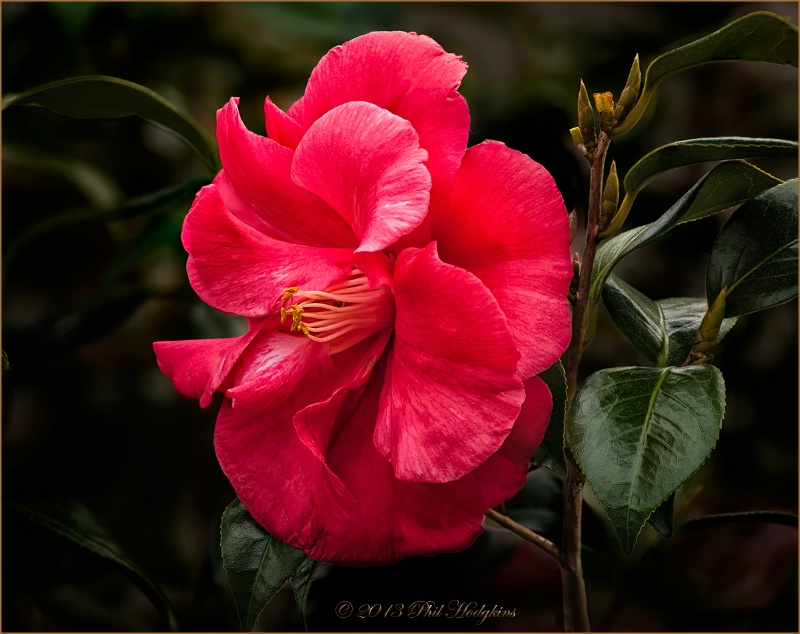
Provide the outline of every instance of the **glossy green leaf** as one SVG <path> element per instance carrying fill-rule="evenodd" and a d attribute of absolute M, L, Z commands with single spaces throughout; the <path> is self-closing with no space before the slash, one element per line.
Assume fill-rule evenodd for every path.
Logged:
<path fill-rule="evenodd" d="M 727 222 L 714 245 L 710 258 L 707 275 L 707 297 L 715 298 L 724 286 L 728 286 L 725 311 L 726 316 L 740 315 L 768 308 L 791 300 L 798 295 L 798 181 L 794 179 L 769 189 L 738 209 Z"/>
<path fill-rule="evenodd" d="M 657 85 L 663 80 L 674 73 L 709 62 L 726 61 L 755 61 L 798 66 L 798 28 L 788 20 L 769 12 L 753 12 L 704 37 L 659 56 L 648 66 L 638 100 L 624 122 L 614 130 L 612 136 L 617 136 L 631 129 L 642 116 L 648 105 Z"/>
<path fill-rule="evenodd" d="M 21 502 L 6 500 L 6 505 L 31 520 L 63 536 L 84 548 L 114 563 L 137 585 L 156 607 L 165 620 L 170 630 L 176 632 L 179 628 L 175 613 L 170 601 L 157 583 L 131 560 L 114 539 L 87 508 L 78 502 L 67 500 L 56 502 Z"/>
<path fill-rule="evenodd" d="M 185 141 L 200 157 L 213 172 L 218 172 L 220 168 L 216 145 L 207 131 L 193 118 L 181 112 L 172 104 L 152 90 L 132 82 L 109 76 L 92 75 L 69 78 L 38 86 L 20 94 L 8 95 L 3 99 L 3 109 L 16 105 L 37 106 L 46 108 L 62 115 L 81 119 L 116 118 L 130 116 L 137 116 L 174 134 Z"/>
<path fill-rule="evenodd" d="M 313 581 L 321 563 L 308 557 L 300 566 L 292 577 L 292 585 L 294 593 L 296 605 L 301 617 L 304 626 L 307 632 L 308 628 L 306 613 L 308 596 Z"/>
<path fill-rule="evenodd" d="M 668 345 L 668 356 L 664 365 L 679 365 L 683 363 L 691 350 L 694 343 L 695 336 L 703 317 L 708 309 L 706 301 L 701 299 L 689 298 L 682 297 L 659 300 L 658 303 L 662 310 L 667 329 Z M 737 317 L 723 319 L 716 341 L 721 341 L 736 323 Z"/>
<path fill-rule="evenodd" d="M 660 175 L 672 169 L 684 166 L 713 161 L 723 161 L 759 157 L 796 157 L 798 152 L 798 143 L 786 140 L 739 137 L 712 137 L 683 140 L 662 146 L 647 154 L 629 169 L 624 178 L 624 187 L 626 195 L 635 195 Z"/>
<path fill-rule="evenodd" d="M 277 540 L 256 523 L 237 497 L 224 511 L 221 524 L 221 544 L 224 567 L 237 609 L 242 630 L 252 631 L 259 616 L 267 604 L 290 578 L 295 575 L 308 558 L 303 552 Z"/>
<path fill-rule="evenodd" d="M 594 263 L 589 297 L 592 302 L 597 302 L 606 279 L 613 269 L 623 257 L 665 234 L 679 224 L 711 215 L 744 202 L 782 181 L 745 162 L 739 161 L 729 161 L 720 164 L 702 178 L 679 200 L 656 221 L 624 232 L 602 242 L 598 249 Z"/>
<path fill-rule="evenodd" d="M 708 308 L 704 299 L 684 298 L 672 298 L 656 301 L 652 300 L 622 280 L 612 275 L 607 280 L 602 292 L 603 301 L 613 321 L 633 347 L 655 364 L 661 366 L 682 364 L 691 350 L 697 330 Z M 721 340 L 735 324 L 736 317 L 723 320 L 717 340 Z"/>
<path fill-rule="evenodd" d="M 579 388 L 570 411 L 568 439 L 578 463 L 606 512 L 626 554 L 630 554 L 647 519 L 660 504 L 701 466 L 715 446 L 719 434 L 725 407 L 724 383 L 720 371 L 711 364 L 681 367 L 654 368 L 638 367 L 603 370 L 589 376 Z"/>
<path fill-rule="evenodd" d="M 649 359 L 659 365 L 665 365 L 661 362 L 666 358 L 668 351 L 668 343 L 663 312 L 658 304 L 622 280 L 611 275 L 607 280 L 602 291 L 603 301 L 615 324 L 633 347 Z"/>
<path fill-rule="evenodd" d="M 566 407 L 567 385 L 565 371 L 559 360 L 555 364 L 539 375 L 546 383 L 551 393 L 553 400 L 553 407 L 548 427 L 541 445 L 532 459 L 532 463 L 537 466 L 544 466 L 562 477 L 566 476 L 566 467 L 564 455 L 564 440 L 563 435 Z"/>
<path fill-rule="evenodd" d="M 648 521 L 658 533 L 667 539 L 671 539 L 674 534 L 674 515 L 675 493 L 674 491 L 663 503 L 659 505 L 653 513 L 648 519 Z"/>

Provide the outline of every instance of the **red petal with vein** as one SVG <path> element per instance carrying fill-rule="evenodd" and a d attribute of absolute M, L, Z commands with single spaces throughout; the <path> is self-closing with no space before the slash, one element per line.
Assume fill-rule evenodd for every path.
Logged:
<path fill-rule="evenodd" d="M 328 463 L 358 503 L 359 518 L 346 532 L 325 534 L 307 553 L 315 559 L 349 565 L 388 564 L 410 556 L 420 556 L 460 550 L 469 546 L 480 533 L 484 511 L 513 497 L 524 486 L 530 457 L 534 454 L 544 435 L 552 408 L 550 394 L 544 382 L 537 377 L 525 382 L 527 399 L 510 434 L 499 450 L 484 463 L 459 480 L 441 484 L 417 483 L 396 479 L 390 465 L 372 445 L 372 431 L 379 404 L 381 366 L 379 366 L 354 412 L 350 414 L 334 438 L 328 453 Z"/>
<path fill-rule="evenodd" d="M 291 173 L 296 182 L 307 190 L 316 194 L 342 215 L 360 239 L 359 252 L 372 252 L 384 249 L 419 225 L 427 213 L 430 196 L 430 175 L 424 164 L 428 154 L 419 147 L 419 137 L 409 122 L 375 105 L 363 102 L 355 102 L 342 105 L 323 115 L 310 127 L 297 147 Z"/>
<path fill-rule="evenodd" d="M 217 423 L 215 442 L 220 463 L 242 501 L 256 520 L 277 538 L 295 547 L 308 549 L 326 532 L 345 530 L 354 517 L 354 499 L 327 466 L 325 454 L 339 407 L 344 396 L 367 381 L 391 334 L 388 330 L 329 358 L 325 347 L 300 336 L 276 332 L 265 332 L 255 340 L 240 361 L 236 386 L 226 392 L 232 401 L 226 401 Z M 328 412 L 328 416 L 319 416 L 319 408 Z"/>
<path fill-rule="evenodd" d="M 214 392 L 223 384 L 242 353 L 259 331 L 254 329 L 240 337 L 235 338 L 155 342 L 153 345 L 161 371 L 172 380 L 175 387 L 181 394 L 194 398 L 200 398 L 200 407 L 205 407 L 209 404 Z"/>
<path fill-rule="evenodd" d="M 459 57 L 446 52 L 434 41 L 426 36 L 400 32 L 374 32 L 356 38 L 333 49 L 323 57 L 310 76 L 302 103 L 296 104 L 290 111 L 306 128 L 325 113 L 339 105 L 352 101 L 366 101 L 386 109 L 410 121 L 420 137 L 420 145 L 428 151 L 430 156 L 427 166 L 433 178 L 434 190 L 447 191 L 466 147 L 470 120 L 466 102 L 457 90 L 468 66 Z"/>
<path fill-rule="evenodd" d="M 569 246 L 568 216 L 561 196 L 550 173 L 527 156 L 496 142 L 486 142 L 469 149 L 455 179 L 448 210 L 432 217 L 432 234 L 443 260 L 469 270 L 480 278 L 496 297 L 507 318 L 510 331 L 522 356 L 519 369 L 523 378 L 539 373 L 556 361 L 568 344 L 571 330 L 569 305 L 566 298 L 572 274 Z"/>
<path fill-rule="evenodd" d="M 353 498 L 339 480 L 298 437 L 292 422 L 292 411 L 287 408 L 266 411 L 244 407 L 233 407 L 230 400 L 224 399 L 215 429 L 215 449 L 221 467 L 244 505 L 256 521 L 277 538 L 298 548 L 309 549 L 329 531 L 346 531 L 357 515 Z"/>
<path fill-rule="evenodd" d="M 351 230 L 338 214 L 316 196 L 297 186 L 289 176 L 293 152 L 277 142 L 249 131 L 244 125 L 238 112 L 238 98 L 232 98 L 217 114 L 217 137 L 224 171 L 236 194 L 260 216 L 264 225 L 255 227 L 272 237 L 284 241 L 313 246 L 340 247 L 355 246 L 356 242 Z"/>
<path fill-rule="evenodd" d="M 292 286 L 321 289 L 350 272 L 353 260 L 351 249 L 316 248 L 282 242 L 268 237 L 233 216 L 224 205 L 216 186 L 212 184 L 203 188 L 198 194 L 184 222 L 182 237 L 184 246 L 189 253 L 187 268 L 190 283 L 202 300 L 220 310 L 248 317 L 264 316 L 274 311 L 280 303 L 284 288 Z"/>
<path fill-rule="evenodd" d="M 523 385 L 515 373 L 519 356 L 497 303 L 481 281 L 469 272 L 440 261 L 434 243 L 423 249 L 406 249 L 399 257 L 395 268 L 396 336 L 390 361 L 374 438 L 376 447 L 391 463 L 398 478 L 423 482 L 448 482 L 464 476 L 482 463 L 503 444 L 517 417 L 524 399 Z"/>
<path fill-rule="evenodd" d="M 273 103 L 268 96 L 265 101 L 265 126 L 268 137 L 280 144 L 291 149 L 295 149 L 303 134 L 303 129 L 292 117 L 285 113 Z"/>

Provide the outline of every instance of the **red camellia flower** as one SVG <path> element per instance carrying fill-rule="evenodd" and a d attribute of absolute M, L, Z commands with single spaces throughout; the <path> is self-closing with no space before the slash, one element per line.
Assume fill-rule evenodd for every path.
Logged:
<path fill-rule="evenodd" d="M 159 365 L 180 392 L 208 405 L 215 390 L 224 394 L 215 432 L 216 453 L 223 470 L 252 517 L 273 535 L 318 560 L 350 564 L 371 564 L 466 548 L 479 534 L 484 511 L 512 497 L 524 484 L 530 458 L 543 438 L 552 407 L 550 393 L 538 374 L 560 358 L 570 336 L 567 290 L 572 275 L 566 209 L 550 174 L 530 158 L 495 141 L 466 149 L 470 113 L 458 89 L 467 65 L 427 37 L 398 31 L 366 34 L 330 51 L 312 72 L 304 96 L 284 113 L 267 98 L 265 108 L 267 137 L 248 131 L 241 121 L 236 97 L 217 113 L 217 136 L 224 170 L 198 194 L 182 229 L 189 279 L 197 294 L 212 307 L 247 318 L 248 332 L 239 338 L 155 343 Z"/>

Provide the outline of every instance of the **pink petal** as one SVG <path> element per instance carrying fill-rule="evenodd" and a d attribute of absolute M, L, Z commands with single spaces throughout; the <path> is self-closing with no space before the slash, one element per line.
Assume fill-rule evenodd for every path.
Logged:
<path fill-rule="evenodd" d="M 286 147 L 294 150 L 302 137 L 303 131 L 301 127 L 292 117 L 285 113 L 273 103 L 268 96 L 265 101 L 265 115 L 266 131 L 269 138 Z"/>
<path fill-rule="evenodd" d="M 367 381 L 389 338 L 390 331 L 386 330 L 363 342 L 329 358 L 325 346 L 301 336 L 272 331 L 261 333 L 240 360 L 236 387 L 230 389 L 218 421 L 215 442 L 220 463 L 242 501 L 256 520 L 272 534 L 294 547 L 308 549 L 325 534 L 345 530 L 355 518 L 354 499 L 326 464 L 326 454 L 336 418 L 347 395 Z"/>
<path fill-rule="evenodd" d="M 355 236 L 342 218 L 319 198 L 297 186 L 290 177 L 290 171 L 293 151 L 277 142 L 247 130 L 240 117 L 238 109 L 238 98 L 232 98 L 217 114 L 217 134 L 222 164 L 231 188 L 223 191 L 223 198 L 232 210 L 248 205 L 262 222 L 253 226 L 271 237 L 284 241 L 313 246 L 339 247 L 356 246 Z M 235 195 L 239 201 L 231 200 Z"/>
<path fill-rule="evenodd" d="M 430 198 L 430 175 L 424 164 L 428 154 L 420 148 L 417 134 L 408 122 L 379 107 L 363 102 L 353 102 L 337 107 L 320 117 L 308 130 L 297 148 L 292 168 L 292 176 L 298 184 L 322 198 L 345 218 L 361 241 L 357 252 L 380 251 L 419 225 L 426 215 Z"/>
<path fill-rule="evenodd" d="M 432 215 L 432 235 L 437 241 L 442 259 L 470 271 L 479 277 L 492 292 L 506 315 L 511 333 L 522 356 L 519 369 L 523 378 L 539 373 L 558 359 L 568 344 L 571 330 L 569 305 L 566 298 L 572 274 L 569 246 L 568 216 L 562 199 L 553 179 L 545 169 L 525 155 L 496 142 L 486 142 L 469 149 L 454 182 L 448 209 Z"/>
<path fill-rule="evenodd" d="M 231 214 L 224 204 L 217 187 L 213 184 L 203 188 L 198 194 L 185 220 L 182 236 L 184 246 L 189 253 L 187 268 L 190 283 L 199 296 L 207 303 L 220 310 L 248 317 L 264 316 L 274 312 L 280 303 L 284 288 L 292 286 L 320 289 L 350 273 L 353 262 L 352 250 L 302 246 L 279 241 L 260 233 Z"/>
<path fill-rule="evenodd" d="M 462 477 L 482 463 L 502 445 L 509 433 L 524 401 L 523 385 L 515 373 L 519 357 L 502 313 L 492 295 L 476 277 L 463 269 L 441 262 L 433 243 L 424 249 L 406 249 L 398 258 L 395 269 L 396 335 L 387 373 L 374 440 L 378 451 L 390 461 L 398 478 L 423 482 L 447 482 Z"/>
<path fill-rule="evenodd" d="M 175 387 L 181 394 L 194 398 L 200 398 L 200 407 L 205 407 L 209 404 L 214 392 L 222 386 L 240 356 L 258 333 L 259 329 L 253 329 L 241 337 L 226 339 L 215 339 L 155 342 L 153 345 L 161 371 L 172 380 Z"/>
<path fill-rule="evenodd" d="M 307 553 L 315 559 L 348 565 L 388 564 L 410 556 L 429 555 L 460 550 L 469 546 L 481 532 L 481 524 L 485 510 L 512 498 L 524 486 L 530 457 L 534 454 L 545 432 L 551 409 L 550 395 L 545 384 L 536 377 L 525 383 L 527 397 L 519 417 L 504 444 L 480 466 L 459 480 L 441 484 L 410 482 L 396 478 L 390 464 L 378 453 L 372 442 L 372 432 L 378 411 L 382 364 L 376 370 L 354 412 L 341 423 L 341 432 L 334 438 L 328 453 L 328 463 L 358 503 L 358 520 L 341 532 L 328 531 Z"/>
<path fill-rule="evenodd" d="M 221 467 L 242 502 L 257 522 L 279 539 L 297 548 L 309 549 L 330 531 L 346 531 L 357 515 L 354 500 L 338 478 L 330 470 L 298 437 L 292 422 L 293 410 L 284 407 L 266 411 L 247 407 L 233 407 L 230 400 L 225 398 L 215 427 L 215 449 Z"/>
<path fill-rule="evenodd" d="M 300 438 L 319 459 L 325 461 L 331 437 L 334 432 L 334 425 L 347 399 L 352 398 L 355 392 L 369 380 L 374 368 L 384 353 L 388 341 L 392 333 L 390 328 L 377 333 L 372 337 L 346 350 L 331 357 L 334 367 L 331 373 L 319 381 L 320 386 L 334 379 L 333 389 L 326 389 L 327 396 L 323 399 L 317 400 L 301 410 L 294 416 L 294 423 Z"/>
<path fill-rule="evenodd" d="M 298 398 L 303 391 L 300 407 L 304 407 L 311 396 L 308 389 L 301 389 L 302 381 L 310 381 L 318 375 L 330 374 L 333 366 L 326 346 L 315 342 L 299 334 L 291 334 L 276 330 L 264 330 L 241 358 L 235 377 L 235 385 L 226 391 L 226 396 L 232 399 L 233 408 L 244 407 L 268 411 Z"/>
<path fill-rule="evenodd" d="M 469 128 L 469 114 L 466 102 L 457 90 L 468 66 L 459 57 L 447 53 L 433 40 L 425 36 L 401 32 L 373 32 L 356 38 L 331 50 L 318 64 L 310 76 L 303 101 L 290 108 L 290 114 L 307 128 L 317 119 L 333 108 L 350 101 L 367 101 L 409 120 L 420 137 L 420 144 L 430 155 L 427 166 L 433 178 L 434 195 L 439 190 L 447 191 L 466 147 Z"/>

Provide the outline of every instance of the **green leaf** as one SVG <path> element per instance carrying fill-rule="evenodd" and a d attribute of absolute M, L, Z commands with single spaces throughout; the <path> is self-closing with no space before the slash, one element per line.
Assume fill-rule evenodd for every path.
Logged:
<path fill-rule="evenodd" d="M 648 519 L 648 521 L 654 529 L 666 539 L 671 539 L 674 534 L 674 514 L 675 492 L 673 492 L 663 503 L 659 505 L 653 513 Z"/>
<path fill-rule="evenodd" d="M 615 324 L 633 347 L 649 359 L 659 365 L 663 365 L 668 353 L 668 342 L 663 311 L 658 304 L 622 280 L 610 275 L 603 288 L 602 295 L 604 303 Z"/>
<path fill-rule="evenodd" d="M 721 372 L 710 364 L 682 367 L 652 368 L 638 367 L 603 370 L 589 376 L 579 388 L 570 411 L 568 439 L 578 463 L 606 512 L 626 554 L 630 554 L 647 519 L 660 504 L 701 466 L 716 445 L 724 412 L 724 385 Z"/>
<path fill-rule="evenodd" d="M 633 347 L 658 366 L 681 365 L 691 350 L 697 330 L 708 308 L 706 300 L 690 298 L 672 298 L 656 301 L 652 300 L 619 278 L 610 275 L 603 288 L 602 295 L 604 303 L 613 321 Z M 717 341 L 721 340 L 735 324 L 736 318 L 723 319 Z"/>
<path fill-rule="evenodd" d="M 65 116 L 82 119 L 113 118 L 137 116 L 174 134 L 185 141 L 200 157 L 213 172 L 219 171 L 220 167 L 216 146 L 211 136 L 196 120 L 180 111 L 172 104 L 152 90 L 132 82 L 109 76 L 92 75 L 69 78 L 35 87 L 23 93 L 4 97 L 2 109 L 16 105 L 39 106 Z"/>
<path fill-rule="evenodd" d="M 695 336 L 703 317 L 709 308 L 705 300 L 699 299 L 682 297 L 659 300 L 658 303 L 662 309 L 667 327 L 668 345 L 668 356 L 664 365 L 679 365 L 683 363 L 691 350 L 694 343 Z M 716 341 L 721 341 L 736 323 L 737 317 L 723 319 Z"/>
<path fill-rule="evenodd" d="M 221 544 L 224 567 L 237 609 L 242 630 L 252 631 L 260 614 L 266 605 L 290 578 L 295 575 L 308 558 L 303 552 L 277 540 L 255 522 L 238 497 L 224 511 L 221 524 Z"/>
<path fill-rule="evenodd" d="M 308 631 L 306 615 L 307 601 L 313 579 L 321 563 L 310 558 L 307 558 L 300 566 L 292 578 L 292 584 L 297 608 L 301 616 L 304 627 Z"/>
<path fill-rule="evenodd" d="M 786 140 L 739 137 L 713 137 L 683 140 L 662 146 L 647 154 L 628 170 L 624 179 L 625 196 L 634 196 L 656 178 L 667 171 L 684 166 L 706 162 L 761 157 L 796 157 L 798 152 L 798 143 Z"/>
<path fill-rule="evenodd" d="M 702 178 L 679 200 L 655 222 L 626 231 L 602 242 L 597 252 L 593 268 L 592 279 L 589 295 L 590 301 L 597 302 L 605 280 L 621 259 L 635 250 L 662 236 L 679 224 L 711 215 L 744 202 L 782 181 L 745 162 L 729 161 L 720 164 Z"/>
<path fill-rule="evenodd" d="M 727 61 L 755 61 L 798 66 L 798 28 L 786 19 L 769 12 L 753 12 L 702 38 L 661 55 L 648 66 L 638 100 L 624 122 L 613 130 L 612 136 L 617 136 L 631 129 L 641 117 L 646 109 L 657 85 L 667 77 L 679 71 L 710 62 Z"/>
<path fill-rule="evenodd" d="M 567 474 L 564 453 L 564 420 L 566 412 L 567 385 L 565 371 L 560 361 L 557 362 L 539 375 L 546 383 L 551 393 L 553 400 L 553 407 L 548 427 L 541 445 L 532 459 L 533 465 L 545 467 L 563 477 Z"/>
<path fill-rule="evenodd" d="M 86 549 L 114 563 L 137 585 L 156 607 L 167 623 L 170 631 L 177 631 L 179 627 L 172 605 L 160 587 L 126 555 L 113 538 L 86 507 L 76 501 L 66 500 L 55 502 L 21 502 L 6 500 L 5 504 L 29 519 L 63 536 Z"/>
<path fill-rule="evenodd" d="M 719 235 L 711 253 L 707 275 L 707 296 L 714 299 L 727 284 L 725 316 L 734 316 L 765 309 L 791 300 L 798 295 L 798 180 L 794 179 L 767 190 L 734 212 Z"/>

